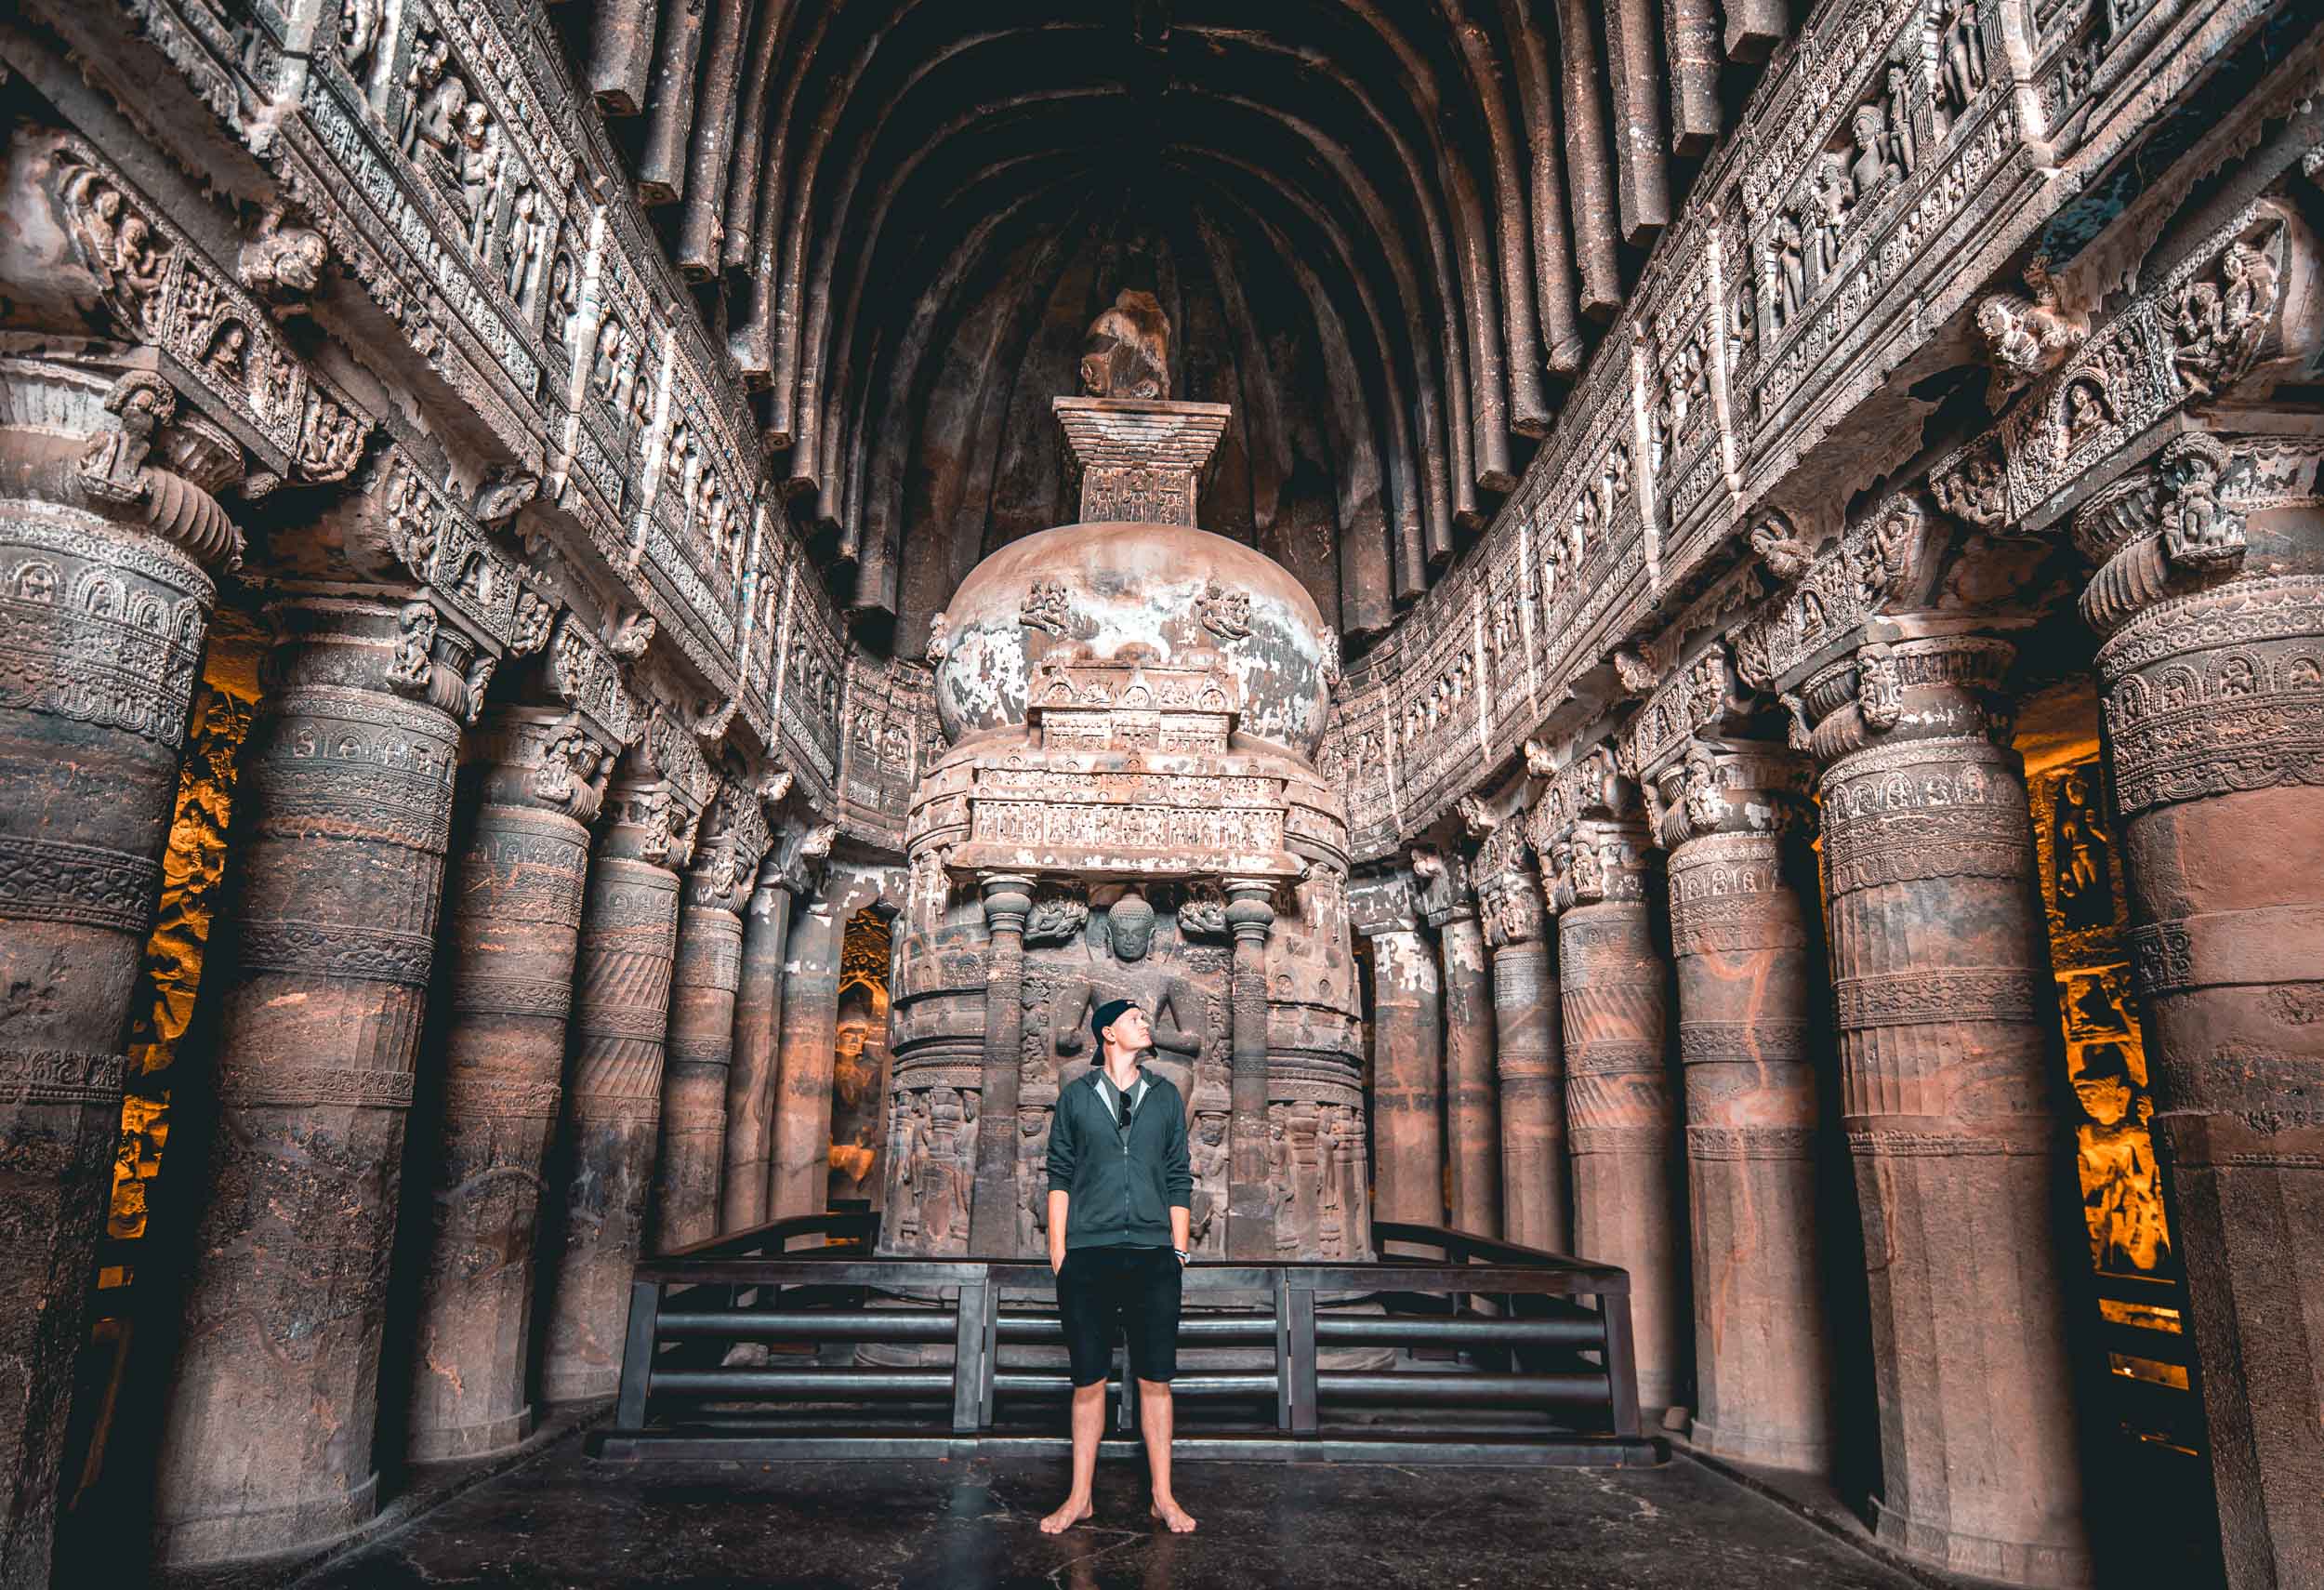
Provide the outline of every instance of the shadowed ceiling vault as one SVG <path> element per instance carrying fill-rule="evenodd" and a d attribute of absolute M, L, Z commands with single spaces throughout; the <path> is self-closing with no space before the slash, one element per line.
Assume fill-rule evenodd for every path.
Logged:
<path fill-rule="evenodd" d="M 640 190 L 746 378 L 762 391 L 761 419 L 798 520 L 867 638 L 917 652 L 951 590 L 980 558 L 1013 537 L 1072 517 L 1070 486 L 1046 404 L 1070 389 L 1082 329 L 1122 286 L 1154 290 L 1177 327 L 1173 395 L 1233 404 L 1236 415 L 1204 497 L 1202 521 L 1290 566 L 1353 641 L 1380 633 L 1512 485 L 1589 349 L 1751 74 L 1788 26 L 1783 0 L 1444 0 L 947 4 L 930 0 L 595 0 L 560 12 L 575 70 L 621 128 Z"/>

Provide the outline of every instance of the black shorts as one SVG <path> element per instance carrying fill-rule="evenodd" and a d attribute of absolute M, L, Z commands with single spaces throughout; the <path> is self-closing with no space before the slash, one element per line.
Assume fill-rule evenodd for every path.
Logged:
<path fill-rule="evenodd" d="M 1182 1265 L 1169 1248 L 1086 1247 L 1069 1250 L 1056 1278 L 1059 1305 L 1076 1387 L 1098 1384 L 1107 1377 L 1116 1327 L 1127 1334 L 1132 1375 L 1148 1381 L 1168 1383 L 1175 1374 L 1177 1332 L 1182 1299 Z"/>

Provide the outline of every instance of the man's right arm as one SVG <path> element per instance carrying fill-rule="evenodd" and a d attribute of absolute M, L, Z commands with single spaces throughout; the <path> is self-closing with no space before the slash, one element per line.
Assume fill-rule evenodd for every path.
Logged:
<path fill-rule="evenodd" d="M 1048 1195 L 1048 1235 L 1049 1255 L 1053 1274 L 1061 1270 L 1066 1252 L 1066 1232 L 1070 1198 L 1069 1191 L 1052 1188 Z"/>

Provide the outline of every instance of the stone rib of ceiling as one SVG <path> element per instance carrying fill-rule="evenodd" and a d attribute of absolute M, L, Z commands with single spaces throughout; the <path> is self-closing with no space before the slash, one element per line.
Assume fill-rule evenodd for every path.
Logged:
<path fill-rule="evenodd" d="M 1763 60 L 1788 25 L 1784 0 L 1269 0 L 1266 5 L 1047 0 L 598 0 L 559 13 L 580 80 L 613 117 L 669 251 L 759 399 L 775 470 L 838 596 L 869 636 L 914 652 L 957 580 L 998 544 L 1074 515 L 1047 402 L 1071 387 L 1082 329 L 1124 285 L 1156 291 L 1176 327 L 1172 395 L 1235 405 L 1201 518 L 1284 562 L 1354 642 L 1381 632 L 1514 484 L 1604 322 L 1748 82 L 1736 63 Z"/>

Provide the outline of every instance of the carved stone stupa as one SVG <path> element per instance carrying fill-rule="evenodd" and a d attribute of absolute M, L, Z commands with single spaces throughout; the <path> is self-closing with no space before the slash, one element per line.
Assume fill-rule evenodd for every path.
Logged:
<path fill-rule="evenodd" d="M 914 792 L 908 834 L 909 892 L 896 957 L 884 1251 L 906 1254 L 1037 1254 L 1045 1244 L 1047 1130 L 1058 1090 L 1094 1061 L 1088 1013 L 1109 998 L 1135 998 L 1155 1016 L 1154 1067 L 1178 1083 L 1190 1113 L 1196 1252 L 1260 1260 L 1370 1257 L 1360 1040 L 1346 902 L 1347 815 L 1314 764 L 1338 674 L 1336 640 L 1298 579 L 1255 550 L 1195 527 L 1201 473 L 1231 412 L 1225 405 L 1169 401 L 1168 323 L 1150 295 L 1129 291 L 1092 325 L 1081 366 L 1085 395 L 1054 401 L 1081 483 L 1081 521 L 1022 538 L 985 559 L 958 587 L 931 649 L 946 750 Z"/>

